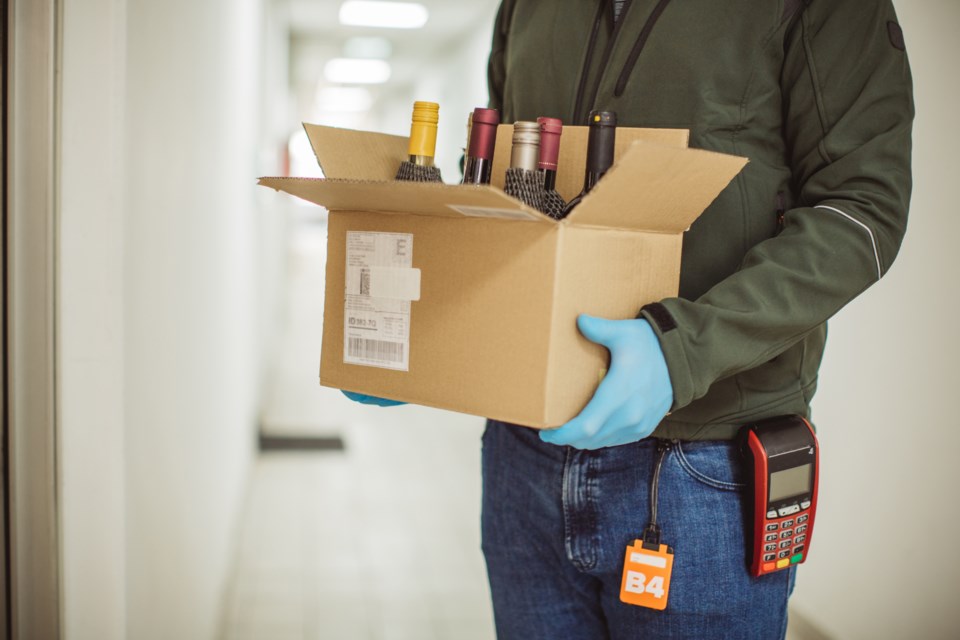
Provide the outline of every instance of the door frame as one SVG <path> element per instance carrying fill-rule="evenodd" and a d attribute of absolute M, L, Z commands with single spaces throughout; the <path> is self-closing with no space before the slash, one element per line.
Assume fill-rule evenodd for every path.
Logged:
<path fill-rule="evenodd" d="M 57 192 L 60 0 L 8 0 L 7 81 L 7 134 L 4 164 L 7 190 L 5 194 L 5 360 L 6 369 L 4 415 L 7 428 L 7 574 L 9 582 L 9 627 L 11 638 L 60 638 L 61 630 L 60 540 L 57 432 L 56 309 Z"/>
<path fill-rule="evenodd" d="M 11 635 L 10 622 L 10 603 L 9 548 L 8 513 L 9 505 L 7 488 L 9 484 L 8 434 L 7 395 L 8 390 L 7 323 L 7 277 L 6 258 L 7 226 L 7 167 L 8 73 L 9 12 L 8 0 L 0 0 L 0 42 L 5 43 L 0 49 L 0 352 L 3 356 L 0 360 L 0 639 L 9 640 Z"/>

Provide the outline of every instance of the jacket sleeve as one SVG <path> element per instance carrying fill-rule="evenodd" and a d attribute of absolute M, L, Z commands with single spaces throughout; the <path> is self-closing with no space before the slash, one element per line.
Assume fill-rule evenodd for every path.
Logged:
<path fill-rule="evenodd" d="M 762 364 L 792 346 L 885 274 L 896 256 L 905 231 L 911 187 L 911 129 L 914 112 L 911 73 L 891 0 L 805 0 L 807 6 L 786 41 L 781 81 L 784 114 L 783 129 L 798 205 L 785 213 L 782 232 L 748 250 L 740 269 L 694 301 L 671 297 L 641 310 L 659 335 L 672 380 L 676 411 L 706 394 L 713 382 Z"/>
<path fill-rule="evenodd" d="M 488 91 L 489 95 L 488 108 L 493 108 L 503 113 L 505 74 L 506 76 L 505 59 L 506 42 L 509 25 L 508 24 L 513 4 L 512 0 L 503 0 L 498 10 L 494 26 L 492 44 L 488 64 Z"/>

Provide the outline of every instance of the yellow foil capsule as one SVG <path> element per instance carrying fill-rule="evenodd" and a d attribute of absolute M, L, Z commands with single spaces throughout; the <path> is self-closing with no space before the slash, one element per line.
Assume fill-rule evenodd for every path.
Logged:
<path fill-rule="evenodd" d="M 439 103 L 416 101 L 414 104 L 408 150 L 411 160 L 417 164 L 431 164 L 435 153 L 437 130 L 437 125 L 439 117 Z"/>

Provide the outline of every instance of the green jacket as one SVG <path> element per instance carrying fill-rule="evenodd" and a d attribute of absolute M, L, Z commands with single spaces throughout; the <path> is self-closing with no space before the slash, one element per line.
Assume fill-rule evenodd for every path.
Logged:
<path fill-rule="evenodd" d="M 788 413 L 808 415 L 825 343 L 827 319 L 886 273 L 897 254 L 905 230 L 911 186 L 912 81 L 902 35 L 890 0 L 628 0 L 622 18 L 614 25 L 608 0 L 503 0 L 496 24 L 489 68 L 491 106 L 501 109 L 505 122 L 551 116 L 570 124 L 585 124 L 590 109 L 614 110 L 622 126 L 689 128 L 691 146 L 748 157 L 751 162 L 685 234 L 679 295 L 641 309 L 659 336 L 672 380 L 675 405 L 654 435 L 684 439 L 730 439 L 745 421 Z"/>

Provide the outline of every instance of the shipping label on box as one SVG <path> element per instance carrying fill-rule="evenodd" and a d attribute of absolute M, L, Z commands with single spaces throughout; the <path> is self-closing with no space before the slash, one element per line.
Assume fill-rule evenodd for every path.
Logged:
<path fill-rule="evenodd" d="M 419 299 L 420 283 L 420 271 L 412 268 L 413 234 L 398 233 L 357 232 L 347 232 L 345 294 L 344 363 L 409 371 L 411 301 Z"/>

